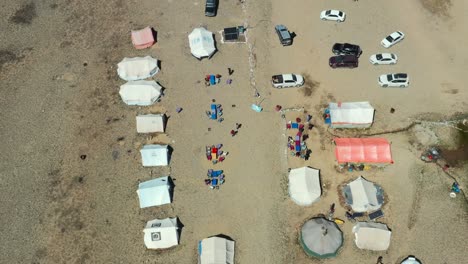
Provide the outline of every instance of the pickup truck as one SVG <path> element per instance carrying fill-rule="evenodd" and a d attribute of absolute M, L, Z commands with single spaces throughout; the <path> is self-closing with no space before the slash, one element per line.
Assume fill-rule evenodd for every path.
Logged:
<path fill-rule="evenodd" d="M 303 76 L 296 74 L 282 74 L 280 75 L 276 75 L 272 76 L 272 86 L 279 89 L 283 88 L 298 87 L 302 86 L 304 84 L 304 80 Z"/>

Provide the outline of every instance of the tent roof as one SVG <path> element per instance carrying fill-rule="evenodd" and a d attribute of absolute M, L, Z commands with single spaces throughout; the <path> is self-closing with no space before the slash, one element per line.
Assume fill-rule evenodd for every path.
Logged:
<path fill-rule="evenodd" d="M 370 250 L 379 251 L 387 250 L 390 244 L 391 232 L 385 224 L 370 222 L 358 222 L 353 228 L 352 232 L 355 234 L 355 242 L 357 247 L 361 249 L 366 249 Z"/>
<path fill-rule="evenodd" d="M 160 98 L 162 88 L 159 84 L 154 81 L 130 81 L 125 84 L 120 86 L 120 90 L 119 93 L 123 101 L 128 105 L 137 105 L 144 106 L 151 105 Z"/>
<path fill-rule="evenodd" d="M 321 189 L 319 175 L 319 170 L 307 167 L 301 167 L 303 168 L 292 169 L 289 174 L 289 193 L 291 198 L 296 204 L 304 206 L 310 205 L 315 202 L 320 198 L 321 194 Z"/>
<path fill-rule="evenodd" d="M 324 218 L 320 217 L 321 218 L 313 218 L 305 223 L 301 228 L 300 241 L 302 246 L 307 254 L 313 256 L 320 258 L 327 258 L 336 256 L 343 243 L 343 235 L 340 229 L 335 223 Z"/>
<path fill-rule="evenodd" d="M 354 163 L 393 163 L 389 142 L 383 138 L 335 138 L 334 140 L 336 145 L 335 152 L 336 158 L 339 163 L 353 162 Z"/>
<path fill-rule="evenodd" d="M 401 262 L 401 264 L 421 264 L 421 262 L 416 258 L 412 256 L 408 256 L 406 259 Z"/>
<path fill-rule="evenodd" d="M 142 158 L 142 162 L 143 166 L 147 167 L 154 166 L 167 166 L 168 164 L 168 145 L 156 145 L 150 144 L 152 145 L 144 145 L 142 149 L 140 151 Z"/>
<path fill-rule="evenodd" d="M 118 62 L 118 67 L 117 71 L 120 78 L 127 81 L 143 80 L 151 77 L 158 73 L 159 69 L 158 64 L 158 60 L 148 56 L 144 57 L 124 58 L 119 64 Z"/>
<path fill-rule="evenodd" d="M 149 26 L 145 28 L 140 30 L 131 31 L 131 36 L 132 42 L 135 48 L 139 49 L 143 49 L 149 47 L 154 44 L 155 41 L 152 30 Z"/>
<path fill-rule="evenodd" d="M 165 176 L 151 180 L 140 183 L 137 191 L 138 197 L 139 195 L 140 208 L 144 208 L 149 207 L 162 205 L 171 203 L 171 193 L 173 186 L 169 176 Z"/>
<path fill-rule="evenodd" d="M 146 115 L 138 115 L 136 118 L 137 132 L 140 133 L 149 133 L 160 132 L 164 132 L 165 128 L 164 124 L 165 120 L 165 115 L 163 114 L 148 114 Z"/>
<path fill-rule="evenodd" d="M 179 228 L 177 218 L 167 218 L 165 219 L 157 219 L 148 221 L 143 231 L 144 233 L 144 241 L 147 248 L 152 249 L 161 249 L 168 248 L 179 244 Z"/>
<path fill-rule="evenodd" d="M 367 102 L 345 102 L 341 103 L 330 103 L 329 105 L 331 124 L 369 124 L 373 123 L 374 115 L 374 108 Z"/>
<path fill-rule="evenodd" d="M 345 186 L 343 191 L 346 199 L 346 203 L 352 207 L 353 211 L 358 212 L 367 212 L 376 210 L 380 209 L 383 203 L 383 191 L 380 186 L 377 185 L 372 182 L 368 181 L 361 176 L 356 179 Z"/>
<path fill-rule="evenodd" d="M 205 238 L 199 242 L 199 256 L 200 264 L 234 264 L 235 242 L 224 238 L 214 236 L 216 237 Z"/>
<path fill-rule="evenodd" d="M 196 28 L 188 35 L 191 52 L 196 58 L 200 59 L 204 57 L 208 57 L 212 55 L 216 50 L 213 37 L 213 33 L 209 31 L 204 28 L 200 27 L 201 28 Z"/>

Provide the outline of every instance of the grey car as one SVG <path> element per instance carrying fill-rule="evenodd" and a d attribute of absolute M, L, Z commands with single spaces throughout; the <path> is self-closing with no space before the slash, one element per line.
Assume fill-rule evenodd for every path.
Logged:
<path fill-rule="evenodd" d="M 283 46 L 288 46 L 292 44 L 292 37 L 289 31 L 286 26 L 282 25 L 277 25 L 276 27 L 275 25 L 275 30 L 279 38 L 280 42 Z"/>

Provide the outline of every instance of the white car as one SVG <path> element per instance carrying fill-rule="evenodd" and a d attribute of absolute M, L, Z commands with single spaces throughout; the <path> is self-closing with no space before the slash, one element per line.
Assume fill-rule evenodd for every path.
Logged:
<path fill-rule="evenodd" d="M 378 81 L 381 87 L 398 87 L 403 88 L 408 86 L 409 84 L 409 78 L 407 74 L 405 73 L 396 73 L 392 74 L 385 74 L 380 76 Z"/>
<path fill-rule="evenodd" d="M 304 80 L 303 76 L 296 74 L 282 74 L 280 75 L 276 75 L 272 76 L 272 86 L 279 89 L 284 88 L 295 87 L 299 87 L 303 85 L 304 84 Z"/>
<path fill-rule="evenodd" d="M 386 48 L 390 48 L 392 46 L 404 39 L 405 36 L 403 32 L 399 31 L 397 31 L 392 33 L 386 37 L 381 41 L 381 45 Z"/>
<path fill-rule="evenodd" d="M 321 20 L 327 20 L 332 21 L 343 22 L 345 19 L 346 15 L 344 12 L 337 10 L 325 10 L 321 12 L 320 17 Z"/>
<path fill-rule="evenodd" d="M 375 54 L 370 57 L 369 61 L 374 65 L 381 65 L 396 64 L 398 58 L 395 54 L 389 53 L 384 53 L 380 54 Z"/>

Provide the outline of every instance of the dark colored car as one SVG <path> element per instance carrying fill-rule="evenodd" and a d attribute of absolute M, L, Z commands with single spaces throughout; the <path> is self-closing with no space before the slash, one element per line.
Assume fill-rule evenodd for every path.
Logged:
<path fill-rule="evenodd" d="M 335 43 L 332 48 L 332 52 L 337 55 L 353 55 L 357 57 L 359 57 L 362 53 L 362 52 L 361 48 L 357 45 L 346 43 Z"/>
<path fill-rule="evenodd" d="M 276 27 L 275 25 L 275 30 L 279 38 L 280 42 L 283 46 L 288 46 L 292 44 L 292 37 L 289 31 L 286 26 L 282 25 L 277 25 Z"/>
<path fill-rule="evenodd" d="M 212 17 L 216 16 L 217 10 L 217 1 L 219 0 L 206 0 L 205 11 L 205 16 Z"/>
<path fill-rule="evenodd" d="M 334 56 L 329 59 L 329 63 L 330 67 L 335 68 L 354 68 L 358 67 L 358 57 L 357 57 L 353 55 L 337 55 L 339 56 Z"/>

